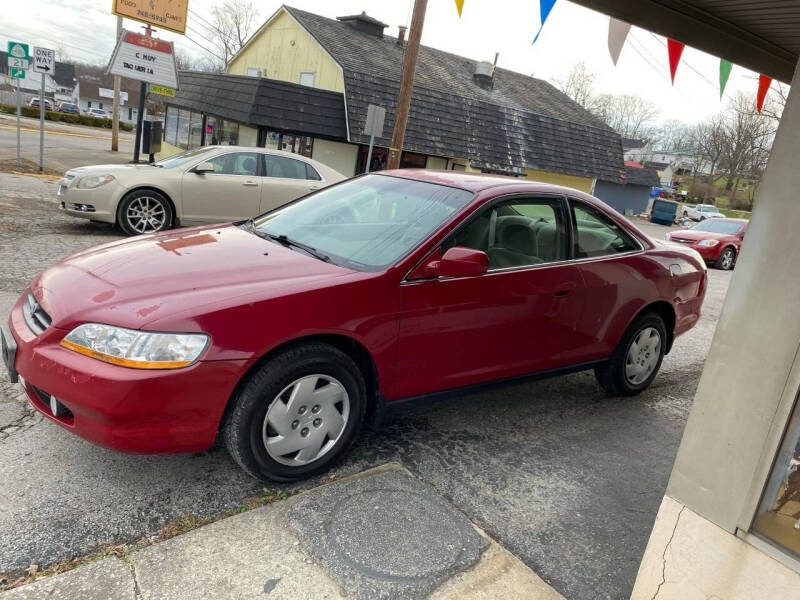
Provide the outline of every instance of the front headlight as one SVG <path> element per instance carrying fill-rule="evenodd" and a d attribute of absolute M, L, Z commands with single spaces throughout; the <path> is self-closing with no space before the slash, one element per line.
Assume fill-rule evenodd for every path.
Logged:
<path fill-rule="evenodd" d="M 93 358 L 121 366 L 144 369 L 168 369 L 189 366 L 199 357 L 208 344 L 209 336 L 202 334 L 182 334 L 141 331 L 101 324 L 87 323 L 77 327 L 61 340 L 61 346 Z"/>
<path fill-rule="evenodd" d="M 699 246 L 708 247 L 714 247 L 719 244 L 719 241 L 715 239 L 705 239 L 707 240 L 703 240 L 698 243 Z"/>
<path fill-rule="evenodd" d="M 115 179 L 112 175 L 108 174 L 93 176 L 92 175 L 83 177 L 78 181 L 77 188 L 80 189 L 93 189 L 114 181 Z"/>

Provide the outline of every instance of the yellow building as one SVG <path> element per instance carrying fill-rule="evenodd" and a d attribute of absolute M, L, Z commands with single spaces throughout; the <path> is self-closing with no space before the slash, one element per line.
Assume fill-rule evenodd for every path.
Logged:
<path fill-rule="evenodd" d="M 387 109 L 382 135 L 376 137 L 370 170 L 383 169 L 388 151 L 404 53 L 404 30 L 395 38 L 384 35 L 385 24 L 363 13 L 331 19 L 284 5 L 261 26 L 229 63 L 227 76 L 213 76 L 227 83 L 216 85 L 213 95 L 200 88 L 180 90 L 174 99 L 164 99 L 168 106 L 165 141 L 179 149 L 212 142 L 263 145 L 303 153 L 351 176 L 365 171 L 369 137 L 364 133 L 367 108 L 372 103 Z M 475 171 L 509 175 L 564 185 L 591 193 L 597 179 L 621 183 L 623 166 L 621 136 L 545 81 L 423 46 L 420 50 L 401 166 Z M 320 93 L 338 94 L 342 105 L 343 133 L 339 136 L 320 131 L 316 114 L 287 116 L 290 111 L 315 110 L 314 106 L 296 106 L 287 100 L 299 88 L 312 97 Z M 238 89 L 255 87 L 253 81 L 268 82 L 256 84 L 260 90 L 234 98 Z M 233 130 L 236 120 L 236 136 L 222 130 Z"/>

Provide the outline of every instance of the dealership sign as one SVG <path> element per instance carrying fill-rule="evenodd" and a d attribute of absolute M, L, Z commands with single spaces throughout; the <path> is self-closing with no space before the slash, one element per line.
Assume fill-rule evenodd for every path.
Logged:
<path fill-rule="evenodd" d="M 112 12 L 120 16 L 136 20 L 183 34 L 185 33 L 187 20 L 188 0 L 114 0 Z"/>
<path fill-rule="evenodd" d="M 155 38 L 123 30 L 110 62 L 108 72 L 128 78 L 178 89 L 177 70 L 172 43 Z"/>

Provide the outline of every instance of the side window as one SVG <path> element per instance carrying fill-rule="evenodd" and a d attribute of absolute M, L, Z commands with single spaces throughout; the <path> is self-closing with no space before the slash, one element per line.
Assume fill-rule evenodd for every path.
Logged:
<path fill-rule="evenodd" d="M 485 251 L 489 258 L 489 270 L 527 266 L 564 260 L 569 256 L 565 220 L 560 199 L 540 198 L 526 198 L 495 205 L 480 212 L 444 244 L 443 251 L 457 245 Z"/>
<path fill-rule="evenodd" d="M 590 206 L 572 201 L 570 201 L 575 229 L 574 235 L 575 245 L 575 258 L 581 258 L 601 256 L 638 250 L 639 246 L 626 232 L 609 217 Z"/>
<path fill-rule="evenodd" d="M 214 173 L 219 174 L 234 175 L 255 176 L 258 172 L 258 161 L 259 157 L 258 153 L 250 152 L 241 152 L 237 153 L 231 153 L 217 156 L 208 160 L 214 167 Z"/>
<path fill-rule="evenodd" d="M 316 170 L 316 169 L 309 164 L 305 162 L 306 174 L 306 179 L 318 181 L 322 179 L 320 175 Z"/>
<path fill-rule="evenodd" d="M 269 154 L 265 155 L 266 163 L 266 176 L 271 177 L 298 179 L 306 180 L 306 163 L 282 156 Z"/>

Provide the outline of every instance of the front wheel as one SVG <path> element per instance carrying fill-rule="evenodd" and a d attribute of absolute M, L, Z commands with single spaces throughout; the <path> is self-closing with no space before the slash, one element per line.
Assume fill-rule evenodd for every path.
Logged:
<path fill-rule="evenodd" d="M 726 247 L 720 255 L 715 264 L 718 269 L 729 270 L 733 268 L 735 259 L 735 251 L 730 247 Z"/>
<path fill-rule="evenodd" d="M 629 326 L 607 364 L 595 369 L 595 376 L 602 387 L 610 394 L 617 396 L 631 396 L 639 394 L 651 384 L 658 372 L 666 349 L 667 333 L 663 319 L 655 313 L 649 312 L 640 316 Z"/>
<path fill-rule="evenodd" d="M 263 364 L 235 393 L 221 431 L 227 449 L 238 465 L 255 478 L 282 481 L 297 480 L 325 470 L 344 455 L 359 431 L 366 411 L 366 386 L 359 368 L 346 354 L 327 344 L 316 343 L 296 347 L 279 354 Z"/>
<path fill-rule="evenodd" d="M 123 232 L 128 235 L 135 235 L 153 233 L 168 229 L 172 226 L 173 214 L 170 203 L 165 196 L 153 190 L 138 190 L 127 194 L 120 203 L 117 220 Z"/>

